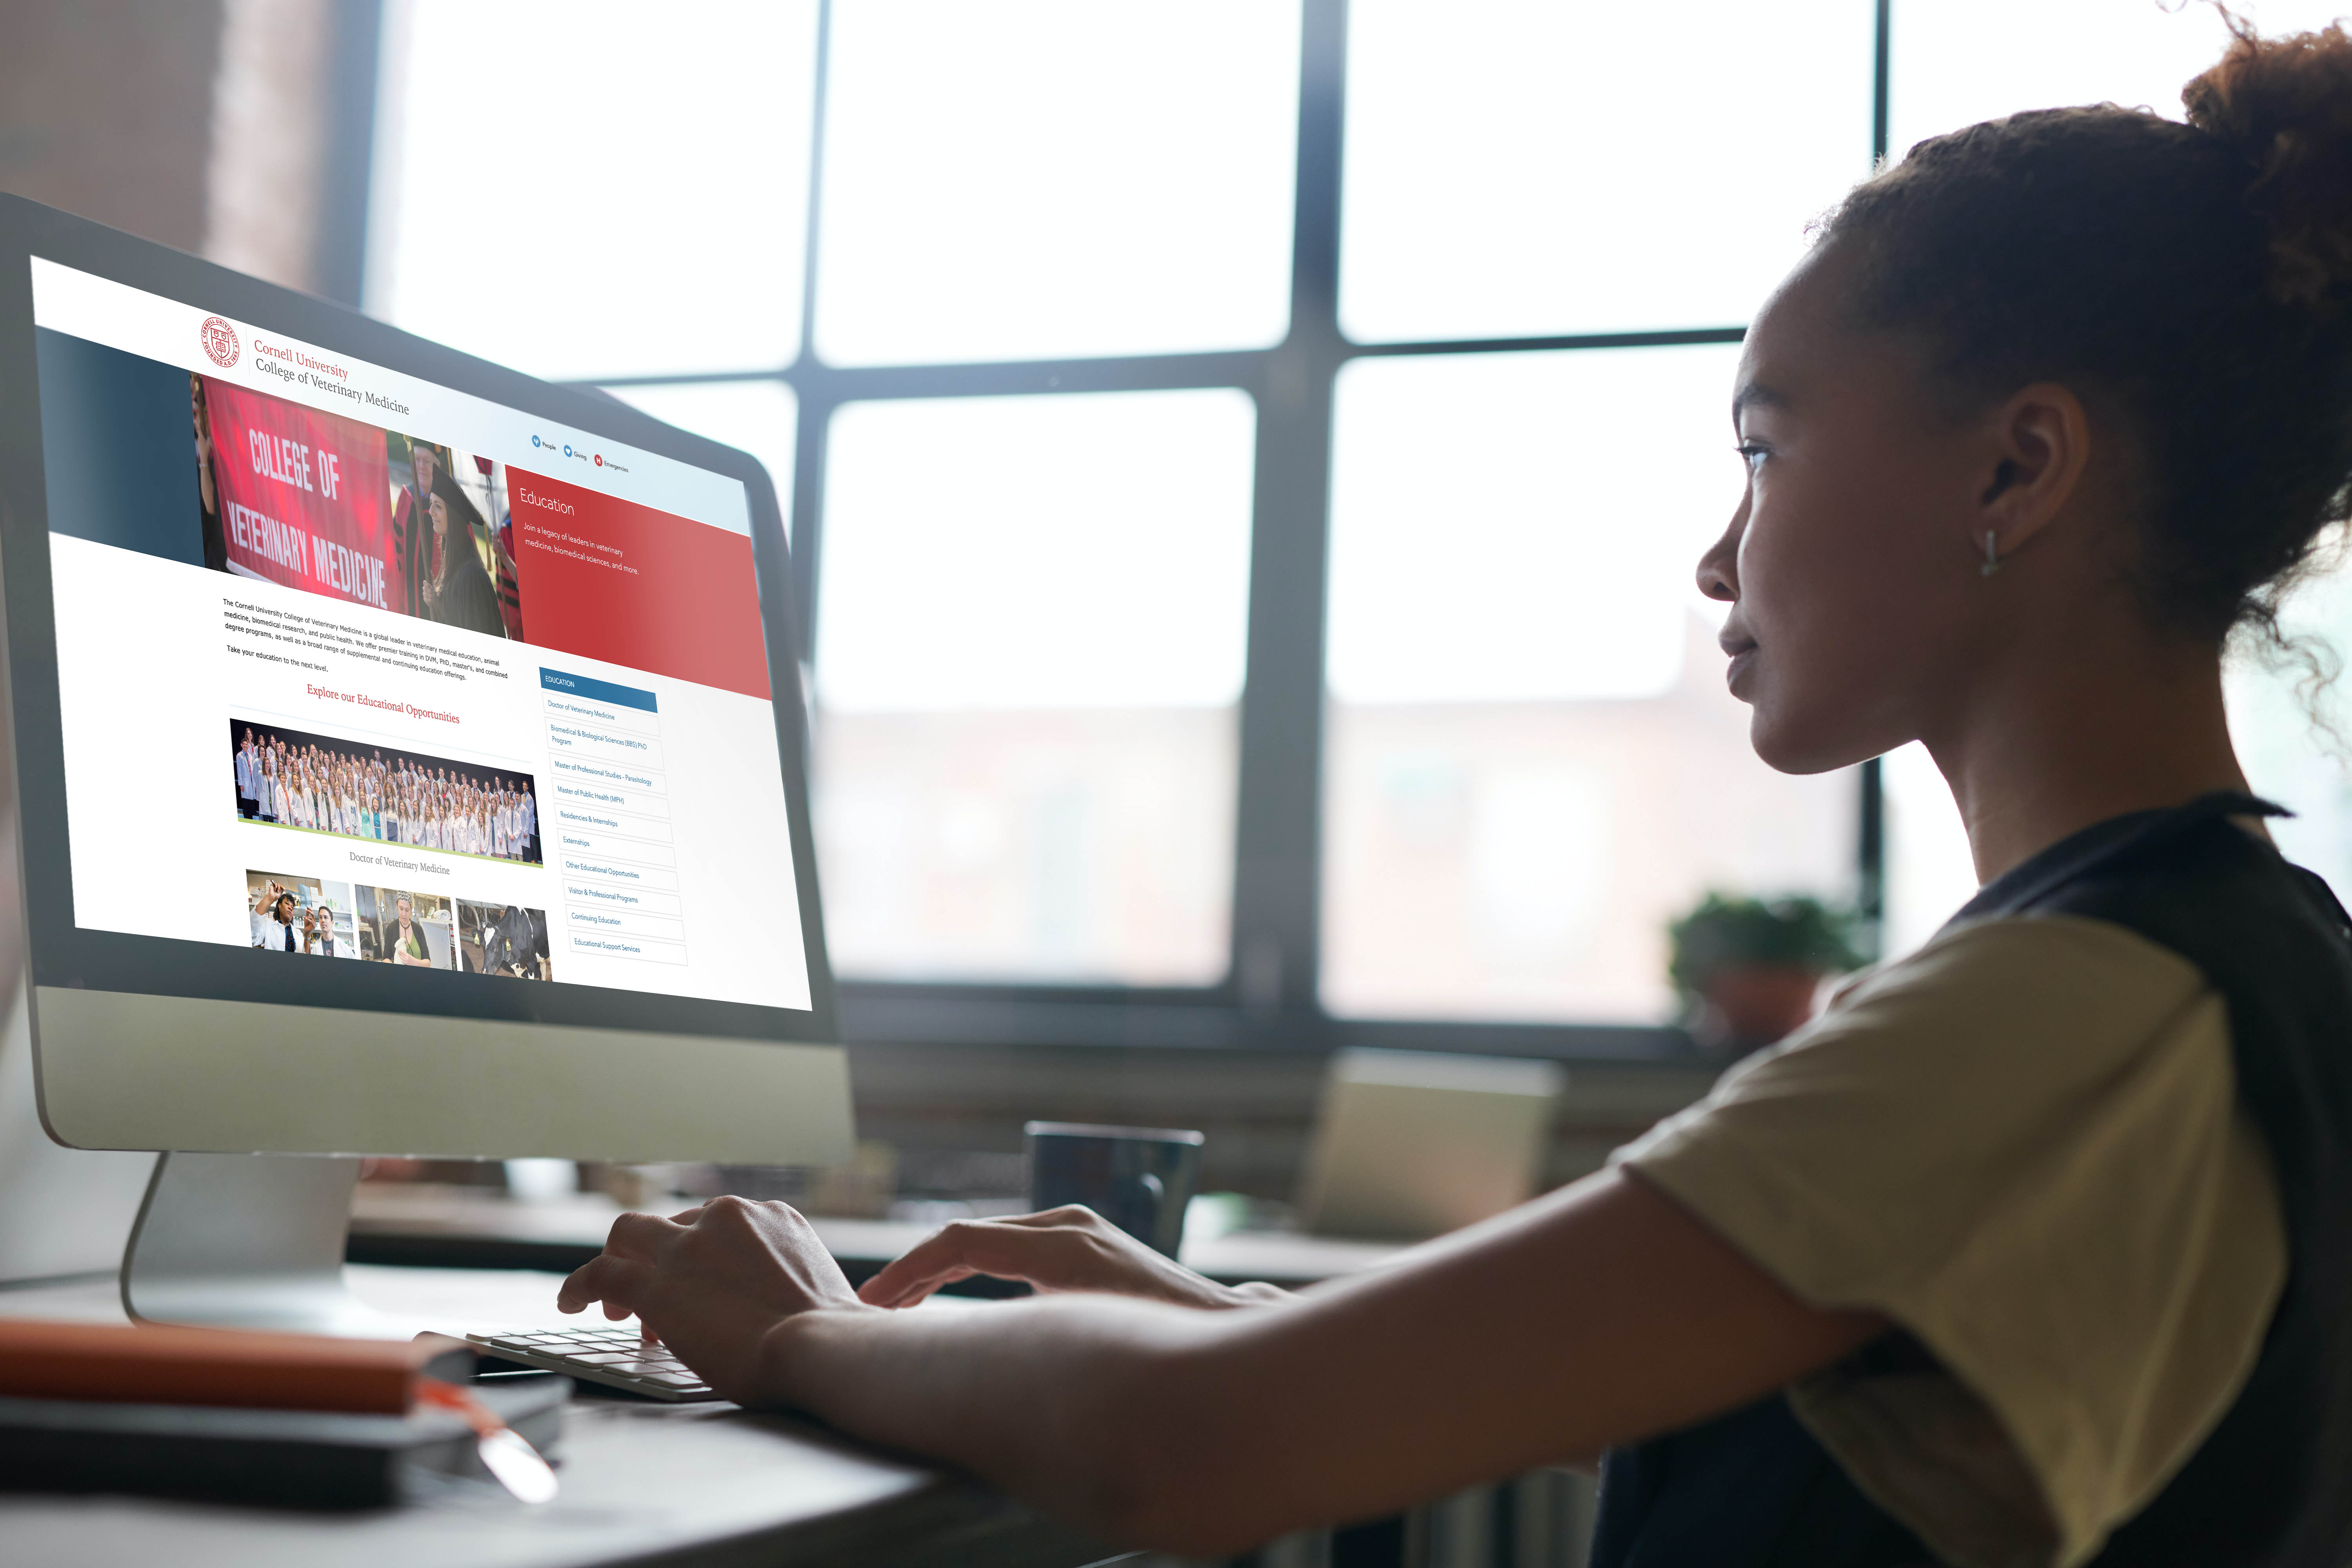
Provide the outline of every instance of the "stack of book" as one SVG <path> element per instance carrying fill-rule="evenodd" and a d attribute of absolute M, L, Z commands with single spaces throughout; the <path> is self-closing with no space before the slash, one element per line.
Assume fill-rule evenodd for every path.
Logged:
<path fill-rule="evenodd" d="M 365 1341 L 210 1329 L 0 1320 L 0 1489 L 17 1491 L 131 1492 L 327 1509 L 388 1506 L 459 1478 L 498 1482 L 529 1502 L 553 1496 L 552 1458 L 569 1383 L 556 1376 L 472 1382 L 473 1354 L 460 1342 L 425 1334 L 412 1341 Z"/>

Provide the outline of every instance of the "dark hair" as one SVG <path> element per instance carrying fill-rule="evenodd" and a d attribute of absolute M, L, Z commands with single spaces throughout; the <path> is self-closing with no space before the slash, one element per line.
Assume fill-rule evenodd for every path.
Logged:
<path fill-rule="evenodd" d="M 2326 527 L 2352 513 L 2352 41 L 2340 27 L 2267 41 L 2229 16 L 2233 41 L 2220 62 L 2183 89 L 2187 124 L 2110 104 L 2027 112 L 1932 138 L 1853 192 L 1824 223 L 1822 241 L 1854 256 L 1849 308 L 1862 327 L 1917 334 L 1940 393 L 1978 408 L 2036 380 L 2063 383 L 2126 442 L 2141 531 L 2132 580 L 2157 626 L 2218 644 L 2241 624 L 2277 640 L 2277 603 Z"/>

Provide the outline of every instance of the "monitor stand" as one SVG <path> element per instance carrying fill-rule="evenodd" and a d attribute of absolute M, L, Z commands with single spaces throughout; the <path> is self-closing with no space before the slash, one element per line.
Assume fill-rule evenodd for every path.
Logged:
<path fill-rule="evenodd" d="M 343 1271 L 346 1234 L 361 1161 L 347 1157 L 189 1152 L 159 1153 L 123 1256 L 120 1279 L 122 1304 L 133 1321 L 297 1331 L 352 1337 L 409 1337 L 416 1328 L 364 1306 L 348 1292 Z"/>

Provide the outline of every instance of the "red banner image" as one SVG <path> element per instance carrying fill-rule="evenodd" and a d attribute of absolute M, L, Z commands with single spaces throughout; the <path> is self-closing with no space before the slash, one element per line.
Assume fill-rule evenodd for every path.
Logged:
<path fill-rule="evenodd" d="M 744 535 L 508 467 L 516 567 L 530 616 L 530 644 L 768 700 L 771 694 L 751 542 Z"/>
<path fill-rule="evenodd" d="M 394 572 L 384 433 L 377 427 L 205 378 L 205 392 L 214 449 L 213 476 L 219 490 L 221 526 L 231 570 L 324 595 L 389 609 L 405 609 Z"/>

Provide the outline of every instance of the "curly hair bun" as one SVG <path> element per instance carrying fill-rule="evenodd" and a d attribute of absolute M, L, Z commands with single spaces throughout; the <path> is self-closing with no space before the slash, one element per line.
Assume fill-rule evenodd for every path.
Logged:
<path fill-rule="evenodd" d="M 2269 292 L 2282 303 L 2340 310 L 2352 293 L 2352 43 L 2340 22 L 2319 31 L 2264 40 L 2245 22 L 2231 17 L 2233 41 L 2220 62 L 2184 87 L 2182 99 L 2189 123 L 2237 148 L 2248 172 L 2247 208 L 2268 227 L 2270 254 Z"/>
<path fill-rule="evenodd" d="M 1901 330 L 1925 347 L 1927 377 L 1952 406 L 1977 406 L 2035 380 L 2055 380 L 2081 390 L 2136 460 L 2139 548 L 2131 573 L 2155 626 L 2179 637 L 2218 644 L 2240 626 L 2275 643 L 2280 596 L 2307 568 L 2323 531 L 2352 521 L 2352 40 L 2343 26 L 2270 40 L 2230 16 L 2231 42 L 2220 61 L 2183 89 L 2188 123 L 2109 104 L 2031 110 L 1929 139 L 1853 192 L 1826 226 L 1822 238 L 1855 258 L 1844 308 L 1864 329 Z"/>

